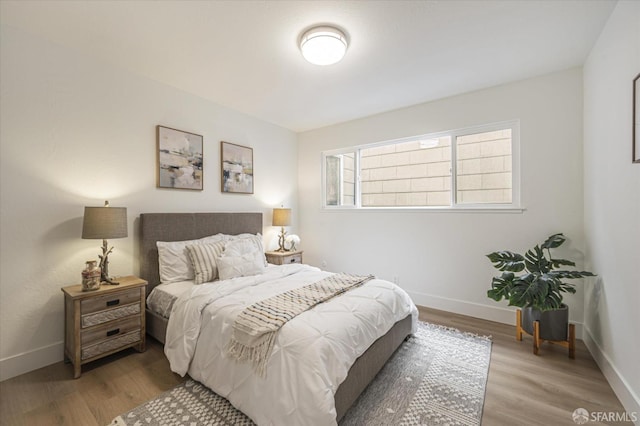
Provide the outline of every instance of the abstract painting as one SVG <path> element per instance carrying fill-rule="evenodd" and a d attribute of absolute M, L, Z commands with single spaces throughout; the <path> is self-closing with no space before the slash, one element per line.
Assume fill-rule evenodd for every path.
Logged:
<path fill-rule="evenodd" d="M 253 194 L 254 190 L 253 161 L 253 150 L 254 149 L 222 141 L 221 144 L 221 192 L 228 193 Z"/>
<path fill-rule="evenodd" d="M 164 188 L 203 190 L 203 136 L 158 125 L 157 130 L 157 160 L 158 166 L 157 187 Z"/>

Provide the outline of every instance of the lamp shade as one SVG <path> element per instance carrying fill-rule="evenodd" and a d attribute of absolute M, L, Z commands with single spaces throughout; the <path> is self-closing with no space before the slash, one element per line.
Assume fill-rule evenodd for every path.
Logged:
<path fill-rule="evenodd" d="M 287 208 L 273 208 L 273 215 L 272 226 L 289 226 L 291 223 L 291 209 Z"/>
<path fill-rule="evenodd" d="M 127 209 L 123 207 L 85 207 L 82 234 L 82 239 L 104 239 L 123 238 L 128 236 L 127 223 Z"/>

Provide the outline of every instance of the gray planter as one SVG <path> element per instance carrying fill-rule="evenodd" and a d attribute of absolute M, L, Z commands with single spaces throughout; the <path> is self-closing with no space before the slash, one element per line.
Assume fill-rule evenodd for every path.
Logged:
<path fill-rule="evenodd" d="M 539 320 L 540 338 L 545 340 L 562 341 L 567 341 L 568 337 L 568 306 L 563 304 L 559 310 L 540 311 L 529 307 L 522 308 L 522 312 L 521 327 L 529 334 L 533 335 L 534 329 L 533 322 Z"/>

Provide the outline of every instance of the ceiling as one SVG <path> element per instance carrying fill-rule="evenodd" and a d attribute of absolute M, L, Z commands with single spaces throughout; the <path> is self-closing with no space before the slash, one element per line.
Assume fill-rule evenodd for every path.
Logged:
<path fill-rule="evenodd" d="M 570 0 L 314 1 L 14 1 L 1 0 L 1 24 L 17 27 L 79 52 L 233 109 L 295 131 L 304 131 L 508 82 L 582 65 L 615 5 L 615 0 Z M 346 56 L 339 64 L 323 67 L 306 63 L 296 43 L 303 30 L 320 23 L 336 25 L 346 30 L 350 43 Z"/>

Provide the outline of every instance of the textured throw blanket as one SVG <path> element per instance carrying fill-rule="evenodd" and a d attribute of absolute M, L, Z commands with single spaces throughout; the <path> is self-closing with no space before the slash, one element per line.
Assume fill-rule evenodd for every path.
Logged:
<path fill-rule="evenodd" d="M 359 276 L 347 274 L 334 274 L 319 281 L 269 298 L 256 303 L 244 309 L 238 316 L 233 326 L 233 336 L 227 347 L 227 352 L 229 356 L 239 361 L 247 361 L 252 363 L 257 373 L 264 377 L 266 364 L 273 347 L 277 331 L 287 322 L 293 318 L 316 305 L 361 285 L 375 277 L 371 276 Z"/>

